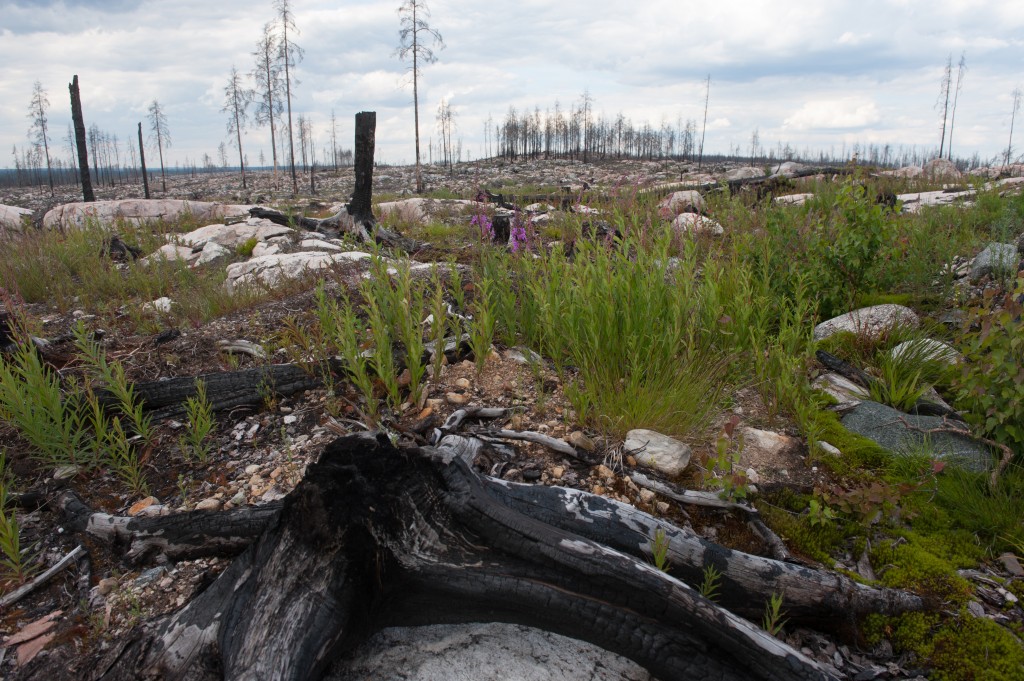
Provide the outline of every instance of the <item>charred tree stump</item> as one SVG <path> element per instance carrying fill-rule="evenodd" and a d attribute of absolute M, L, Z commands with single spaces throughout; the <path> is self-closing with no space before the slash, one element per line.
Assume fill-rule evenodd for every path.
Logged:
<path fill-rule="evenodd" d="M 645 562 L 548 520 L 549 513 L 535 514 L 528 498 L 509 497 L 505 483 L 491 482 L 474 472 L 463 456 L 474 451 L 463 438 L 445 439 L 438 448 L 395 449 L 384 436 L 358 435 L 336 439 L 284 503 L 280 515 L 268 520 L 266 531 L 199 596 L 177 613 L 136 629 L 94 669 L 93 679 L 173 678 L 300 679 L 318 678 L 334 660 L 380 628 L 396 625 L 497 621 L 529 625 L 587 641 L 632 659 L 662 679 L 832 679 L 826 669 Z M 582 520 L 601 515 L 565 501 L 559 513 Z"/>
<path fill-rule="evenodd" d="M 73 123 L 75 134 L 80 176 L 83 192 L 83 202 L 95 202 L 95 198 L 89 173 L 88 155 L 86 141 L 86 131 L 81 104 L 78 80 L 78 76 L 74 75 L 73 80 L 69 87 L 71 102 Z"/>
<path fill-rule="evenodd" d="M 353 194 L 348 207 L 348 212 L 357 224 L 363 224 L 368 232 L 372 233 L 375 222 L 371 206 L 375 141 L 376 112 L 358 112 L 355 117 L 355 141 L 354 162 L 355 184 Z"/>

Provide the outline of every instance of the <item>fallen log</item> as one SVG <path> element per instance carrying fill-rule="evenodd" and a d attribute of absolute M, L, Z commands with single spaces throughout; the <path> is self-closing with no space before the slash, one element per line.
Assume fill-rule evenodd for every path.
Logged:
<path fill-rule="evenodd" d="M 826 669 L 642 560 L 615 548 L 605 538 L 635 550 L 658 521 L 630 508 L 582 493 L 539 486 L 512 485 L 477 474 L 466 461 L 480 446 L 479 442 L 452 435 L 435 447 L 395 449 L 385 437 L 363 434 L 336 439 L 267 524 L 265 532 L 204 591 L 179 612 L 137 628 L 94 669 L 93 679 L 173 678 L 316 679 L 336 659 L 378 629 L 396 625 L 498 621 L 523 624 L 585 640 L 636 661 L 661 679 L 834 679 Z"/>

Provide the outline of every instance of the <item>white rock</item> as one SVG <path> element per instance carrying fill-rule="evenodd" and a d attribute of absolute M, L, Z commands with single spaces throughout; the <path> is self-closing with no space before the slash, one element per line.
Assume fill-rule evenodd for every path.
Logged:
<path fill-rule="evenodd" d="M 824 452 L 833 456 L 839 456 L 843 453 L 839 449 L 830 443 L 826 441 L 818 441 L 817 446 Z"/>
<path fill-rule="evenodd" d="M 214 262 L 219 259 L 226 258 L 230 256 L 232 252 L 226 248 L 211 240 L 204 245 L 198 259 L 196 260 L 195 265 L 202 265 Z"/>
<path fill-rule="evenodd" d="M 4 231 L 21 232 L 24 226 L 24 218 L 31 217 L 33 211 L 23 208 L 0 204 L 0 234 Z"/>
<path fill-rule="evenodd" d="M 738 180 L 763 177 L 765 174 L 763 169 L 750 166 L 733 169 L 726 174 L 726 180 Z"/>
<path fill-rule="evenodd" d="M 150 255 L 139 260 L 141 264 L 148 265 L 162 260 L 171 261 L 180 260 L 192 265 L 199 257 L 199 254 L 194 252 L 191 247 L 174 244 L 166 244 Z"/>
<path fill-rule="evenodd" d="M 898 358 L 907 353 L 918 356 L 923 359 L 934 360 L 949 365 L 959 364 L 964 359 L 962 354 L 950 345 L 939 340 L 928 338 L 920 338 L 906 341 L 895 346 L 890 353 L 893 358 Z"/>
<path fill-rule="evenodd" d="M 281 252 L 281 247 L 278 243 L 264 242 L 258 242 L 251 253 L 251 257 L 258 257 L 266 255 L 273 255 Z"/>
<path fill-rule="evenodd" d="M 925 163 L 923 170 L 924 175 L 935 178 L 941 178 L 956 179 L 960 178 L 962 174 L 951 161 L 941 158 L 935 158 Z"/>
<path fill-rule="evenodd" d="M 803 205 L 806 201 L 815 195 L 812 193 L 799 193 L 788 195 L 775 197 L 773 201 L 777 204 L 786 205 L 797 205 L 795 206 Z"/>
<path fill-rule="evenodd" d="M 174 302 L 168 297 L 164 296 L 148 303 L 147 303 L 142 306 L 143 311 L 148 312 L 169 313 Z"/>
<path fill-rule="evenodd" d="M 813 382 L 812 387 L 828 394 L 833 397 L 841 404 L 856 403 L 869 397 L 868 390 L 845 377 L 833 372 L 829 372 L 819 377 Z"/>
<path fill-rule="evenodd" d="M 266 219 L 257 219 L 253 218 L 245 222 L 228 225 L 222 224 L 210 224 L 185 234 L 175 236 L 176 241 L 182 244 L 191 246 L 196 249 L 202 248 L 209 242 L 213 242 L 228 249 L 233 250 L 253 238 L 259 241 L 265 241 L 273 237 L 290 234 L 295 231 L 288 227 L 276 224 Z"/>
<path fill-rule="evenodd" d="M 304 239 L 299 242 L 299 247 L 304 250 L 341 251 L 345 250 L 341 246 L 321 239 Z"/>
<path fill-rule="evenodd" d="M 875 338 L 885 331 L 895 327 L 905 327 L 916 328 L 919 323 L 918 317 L 911 309 L 904 306 L 893 304 L 884 304 L 855 310 L 818 324 L 814 329 L 813 338 L 817 341 L 843 331 L 864 335 L 870 338 Z"/>
<path fill-rule="evenodd" d="M 687 209 L 703 210 L 705 204 L 703 198 L 699 192 L 695 190 L 676 191 L 661 201 L 658 206 L 659 214 L 669 217 L 675 216 Z"/>
<path fill-rule="evenodd" d="M 298 252 L 292 253 L 267 255 L 252 258 L 245 262 L 233 263 L 227 267 L 227 278 L 224 284 L 229 291 L 240 285 L 259 283 L 273 286 L 283 279 L 297 278 L 311 271 L 322 269 L 341 262 L 354 262 L 370 258 L 369 253 L 355 252 L 329 253 L 325 252 Z"/>
<path fill-rule="evenodd" d="M 772 170 L 772 175 L 789 178 L 795 177 L 798 173 L 804 169 L 804 165 L 793 161 L 788 161 L 780 164 Z"/>
<path fill-rule="evenodd" d="M 197 503 L 194 510 L 201 511 L 215 511 L 220 509 L 222 504 L 221 500 L 214 498 L 207 498 Z"/>
<path fill-rule="evenodd" d="M 635 429 L 628 432 L 624 444 L 625 451 L 633 456 L 639 463 L 672 476 L 681 474 L 689 463 L 692 453 L 689 446 L 675 439 L 652 430 L 642 429 Z"/>
<path fill-rule="evenodd" d="M 776 460 L 799 445 L 798 439 L 770 431 L 761 430 L 748 427 L 743 427 L 740 432 L 743 439 L 743 450 L 742 459 L 751 461 Z"/>
<path fill-rule="evenodd" d="M 251 206 L 233 205 L 194 201 L 167 199 L 129 199 L 123 200 L 72 203 L 58 206 L 47 212 L 42 220 L 45 228 L 81 227 L 89 220 L 94 220 L 104 227 L 112 226 L 116 221 L 121 220 L 135 224 L 141 224 L 164 219 L 173 220 L 189 214 L 200 222 L 211 219 L 221 219 L 225 217 L 247 215 Z"/>
<path fill-rule="evenodd" d="M 679 215 L 673 220 L 672 225 L 673 231 L 678 234 L 711 234 L 717 236 L 724 234 L 724 229 L 720 224 L 713 220 L 704 216 L 691 213 L 684 213 Z"/>

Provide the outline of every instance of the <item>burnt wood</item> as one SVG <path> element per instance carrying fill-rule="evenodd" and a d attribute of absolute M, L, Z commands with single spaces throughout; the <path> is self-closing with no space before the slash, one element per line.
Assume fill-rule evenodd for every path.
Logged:
<path fill-rule="evenodd" d="M 833 679 L 828 670 L 635 556 L 654 518 L 581 492 L 509 484 L 478 475 L 466 461 L 478 451 L 480 442 L 450 435 L 434 448 L 395 448 L 384 435 L 347 435 L 331 443 L 297 488 L 285 499 L 280 514 L 268 518 L 265 532 L 195 599 L 178 612 L 135 629 L 94 669 L 94 679 L 174 678 L 179 679 L 318 679 L 332 662 L 379 629 L 395 625 L 496 621 L 529 625 L 587 641 L 632 659 L 662 679 Z M 728 567 L 731 556 L 718 557 Z"/>

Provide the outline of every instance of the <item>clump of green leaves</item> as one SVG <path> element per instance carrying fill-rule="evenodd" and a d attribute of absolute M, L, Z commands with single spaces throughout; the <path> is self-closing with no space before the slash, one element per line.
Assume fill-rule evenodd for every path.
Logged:
<path fill-rule="evenodd" d="M 652 559 L 656 568 L 663 572 L 667 572 L 670 567 L 670 563 L 668 559 L 668 551 L 670 546 L 670 542 L 663 529 L 660 528 L 655 531 L 651 547 Z"/>
<path fill-rule="evenodd" d="M 703 571 L 702 583 L 699 588 L 700 594 L 705 598 L 712 601 L 717 600 L 720 590 L 722 573 L 713 565 L 708 564 Z"/>
<path fill-rule="evenodd" d="M 236 253 L 241 256 L 247 258 L 252 256 L 255 246 L 259 243 L 259 239 L 256 237 L 251 237 L 236 247 Z"/>
<path fill-rule="evenodd" d="M 207 438 L 214 426 L 213 409 L 207 395 L 205 382 L 198 377 L 195 382 L 196 395 L 186 398 L 186 417 L 187 421 L 186 432 L 179 438 L 179 445 L 186 459 L 196 456 L 203 464 L 207 462 L 210 452 L 210 447 Z"/>
<path fill-rule="evenodd" d="M 969 325 L 964 337 L 963 350 L 966 359 L 953 383 L 956 396 L 956 404 L 964 413 L 965 417 L 983 436 L 1008 447 L 1019 457 L 1024 450 L 1024 322 L 1021 317 L 1024 312 L 1024 276 L 1017 279 L 1015 289 L 998 298 L 993 290 L 986 291 L 984 305 L 974 311 L 968 324 L 976 324 L 979 330 L 973 331 Z"/>
<path fill-rule="evenodd" d="M 26 581 L 34 571 L 34 564 L 31 552 L 31 547 L 22 547 L 20 537 L 20 530 L 15 511 L 8 508 L 8 499 L 11 480 L 6 464 L 6 452 L 0 452 L 0 555 L 0 566 L 9 577 L 20 584 Z"/>
<path fill-rule="evenodd" d="M 762 619 L 762 628 L 773 637 L 777 637 L 781 632 L 787 620 L 783 616 L 782 606 L 783 602 L 783 598 L 781 594 L 773 593 L 770 599 L 766 604 L 765 612 Z"/>

